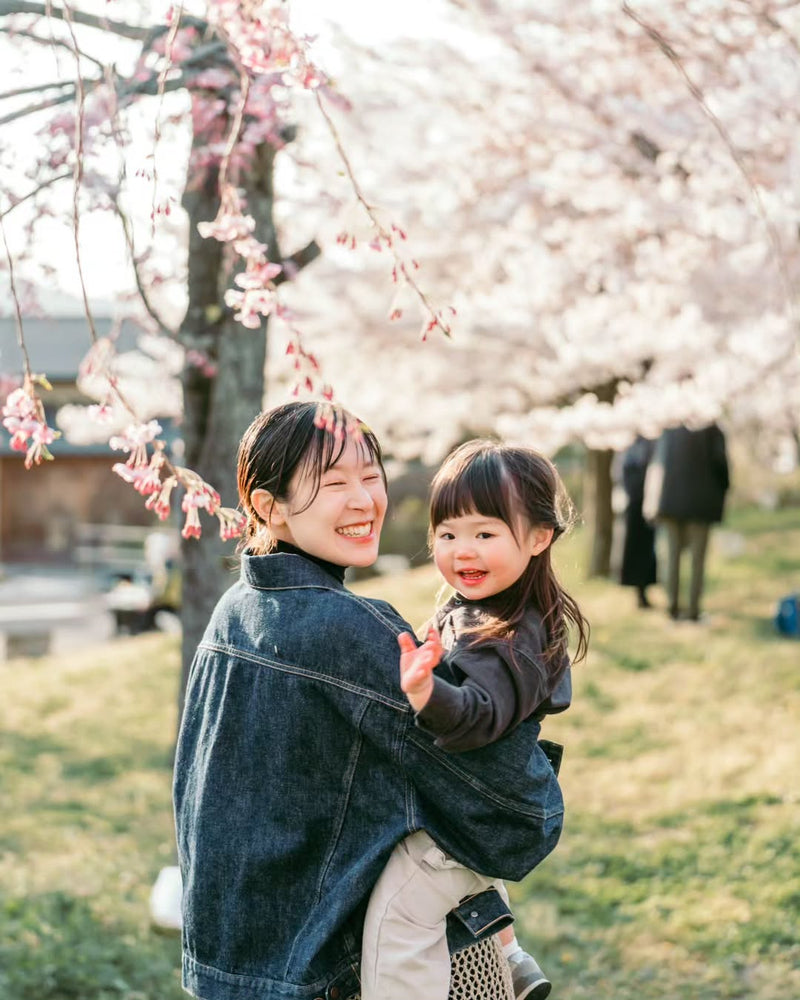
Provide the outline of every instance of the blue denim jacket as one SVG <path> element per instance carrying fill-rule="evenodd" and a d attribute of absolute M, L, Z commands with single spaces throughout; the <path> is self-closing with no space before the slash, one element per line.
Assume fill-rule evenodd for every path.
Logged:
<path fill-rule="evenodd" d="M 356 988 L 363 917 L 369 895 L 396 842 L 422 827 L 454 858 L 480 872 L 514 880 L 522 878 L 554 848 L 562 828 L 563 802 L 555 774 L 537 743 L 540 724 L 531 718 L 492 746 L 454 755 L 436 748 L 432 736 L 419 729 L 399 685 L 397 634 L 409 627 L 389 604 L 356 596 L 321 567 L 298 555 L 243 556 L 241 579 L 220 600 L 196 654 L 189 681 L 176 758 L 174 789 L 178 850 L 184 885 L 183 987 L 204 1000 L 344 1000 Z"/>

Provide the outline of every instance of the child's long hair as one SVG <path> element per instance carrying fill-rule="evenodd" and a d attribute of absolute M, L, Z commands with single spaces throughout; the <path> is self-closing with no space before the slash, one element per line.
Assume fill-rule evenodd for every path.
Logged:
<path fill-rule="evenodd" d="M 432 545 L 435 529 L 444 521 L 472 513 L 499 519 L 506 523 L 519 543 L 521 531 L 539 527 L 553 528 L 553 542 L 570 527 L 572 507 L 558 472 L 549 460 L 532 449 L 508 446 L 488 440 L 473 440 L 459 447 L 448 457 L 433 479 L 430 506 L 430 539 Z M 475 630 L 476 643 L 501 637 L 513 641 L 516 629 L 531 604 L 541 613 L 546 636 L 545 662 L 556 671 L 567 654 L 570 625 L 577 634 L 576 662 L 584 658 L 588 647 L 589 625 L 574 599 L 560 586 L 553 569 L 549 546 L 532 558 L 509 598 L 507 606 L 499 608 L 492 620 Z"/>
<path fill-rule="evenodd" d="M 246 529 L 237 549 L 257 555 L 268 554 L 276 545 L 266 525 L 253 506 L 251 496 L 255 489 L 265 489 L 275 501 L 288 501 L 292 477 L 301 468 L 310 477 L 312 485 L 311 494 L 303 510 L 312 504 L 318 492 L 322 475 L 339 460 L 350 438 L 355 437 L 365 456 L 378 465 L 385 481 L 380 444 L 369 428 L 350 413 L 338 407 L 313 401 L 292 401 L 261 413 L 251 424 L 240 441 L 237 462 L 237 480 L 240 504 L 247 518 Z"/>

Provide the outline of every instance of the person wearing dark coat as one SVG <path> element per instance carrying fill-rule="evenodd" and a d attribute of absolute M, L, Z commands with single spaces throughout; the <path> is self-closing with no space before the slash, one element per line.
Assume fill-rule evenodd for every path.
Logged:
<path fill-rule="evenodd" d="M 622 464 L 622 484 L 627 497 L 627 506 L 625 512 L 625 530 L 620 579 L 622 585 L 636 588 L 639 608 L 652 607 L 645 589 L 656 582 L 657 576 L 655 541 L 655 527 L 645 519 L 642 512 L 646 472 L 655 448 L 655 442 L 639 435 L 624 453 Z"/>
<path fill-rule="evenodd" d="M 711 525 L 722 521 L 725 498 L 730 484 L 729 469 L 723 432 L 715 423 L 699 430 L 690 430 L 683 426 L 667 429 L 659 440 L 656 456 L 664 471 L 657 511 L 658 522 L 666 528 L 668 553 L 667 586 L 670 617 L 680 617 L 680 561 L 682 551 L 688 546 L 691 553 L 691 568 L 688 618 L 697 622 L 700 616 L 700 602 L 703 590 L 705 559 Z"/>

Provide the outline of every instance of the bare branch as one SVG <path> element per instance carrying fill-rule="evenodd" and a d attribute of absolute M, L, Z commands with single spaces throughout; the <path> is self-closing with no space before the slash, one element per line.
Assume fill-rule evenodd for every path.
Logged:
<path fill-rule="evenodd" d="M 4 223 L 0 214 L 0 233 L 3 243 L 8 266 L 10 289 L 15 311 L 15 321 L 18 344 L 22 354 L 26 379 L 30 379 L 32 374 L 29 357 L 24 339 L 21 307 L 16 288 L 13 258 L 8 244 Z"/>
<path fill-rule="evenodd" d="M 13 121 L 68 102 L 73 99 L 75 92 L 75 86 L 74 81 L 70 81 L 66 85 L 70 87 L 70 91 L 34 105 L 33 104 L 0 117 L 0 126 Z"/>
<path fill-rule="evenodd" d="M 74 22 L 90 27 L 105 31 L 109 31 L 120 36 L 134 40 L 143 41 L 147 39 L 151 33 L 150 29 L 121 22 L 75 10 L 69 13 Z M 26 0 L 0 0 L 0 17 L 18 14 L 32 14 L 62 20 L 66 19 L 64 10 L 54 6 L 50 3 L 30 2 Z"/>
<path fill-rule="evenodd" d="M 323 102 L 319 89 L 314 89 L 313 94 L 318 108 L 327 127 L 356 199 L 373 225 L 376 232 L 384 241 L 395 262 L 395 276 L 401 275 L 416 296 L 426 313 L 431 317 L 428 329 L 438 328 L 447 338 L 451 337 L 451 330 L 441 318 L 441 312 L 437 311 L 414 278 L 396 249 L 393 236 L 382 223 L 374 207 L 366 198 L 356 177 L 335 124 Z"/>
<path fill-rule="evenodd" d="M 61 180 L 67 179 L 73 176 L 72 169 L 67 171 L 53 176 L 36 187 L 25 195 L 15 199 L 11 207 L 0 213 L 0 221 L 10 214 L 20 204 L 35 196 L 44 189 L 51 186 Z"/>
<path fill-rule="evenodd" d="M 12 35 L 16 38 L 24 38 L 36 44 L 51 47 L 55 46 L 65 48 L 72 54 L 72 48 L 68 43 L 61 39 L 54 38 L 49 36 L 45 38 L 31 31 L 21 30 L 14 30 Z M 81 57 L 94 64 L 101 70 L 105 68 L 103 62 L 81 50 Z M 0 26 L 0 32 L 10 33 L 9 29 Z"/>
<path fill-rule="evenodd" d="M 62 80 L 30 87 L 20 88 L 0 93 L 0 100 L 8 99 L 21 96 L 27 94 L 37 93 L 48 90 L 55 89 L 60 89 L 65 87 L 74 86 L 72 81 Z"/>
<path fill-rule="evenodd" d="M 285 259 L 285 263 L 289 263 L 293 270 L 300 271 L 320 256 L 322 250 L 315 240 L 311 240 L 308 244 Z M 289 280 L 290 276 L 284 270 L 274 278 L 273 283 L 278 286 Z"/>
<path fill-rule="evenodd" d="M 120 203 L 118 197 L 113 197 L 112 202 L 119 218 L 121 223 L 125 240 L 130 256 L 137 290 L 146 311 L 158 326 L 160 331 L 173 338 L 177 338 L 177 331 L 166 324 L 153 305 L 148 295 L 135 252 L 132 229 L 128 218 Z"/>

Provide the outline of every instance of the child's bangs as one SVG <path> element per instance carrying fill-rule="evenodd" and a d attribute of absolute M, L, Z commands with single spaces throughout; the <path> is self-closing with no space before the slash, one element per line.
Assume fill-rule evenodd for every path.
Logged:
<path fill-rule="evenodd" d="M 431 524 L 435 527 L 444 521 L 470 514 L 476 514 L 502 520 L 516 533 L 516 524 L 513 485 L 499 455 L 489 452 L 473 456 L 467 463 L 455 468 L 448 475 L 435 479 L 431 502 Z"/>

